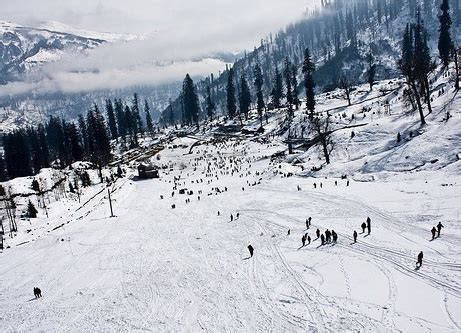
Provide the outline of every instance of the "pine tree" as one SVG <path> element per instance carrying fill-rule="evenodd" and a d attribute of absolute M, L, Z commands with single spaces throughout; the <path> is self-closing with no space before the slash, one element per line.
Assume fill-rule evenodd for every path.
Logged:
<path fill-rule="evenodd" d="M 235 95 L 234 74 L 234 70 L 235 69 L 231 68 L 228 70 L 227 85 L 226 89 L 227 97 L 227 109 L 228 115 L 230 118 L 234 118 L 236 114 L 236 99 Z"/>
<path fill-rule="evenodd" d="M 86 121 L 83 115 L 81 113 L 78 117 L 78 122 L 80 133 L 83 143 L 83 149 L 85 158 L 88 158 L 90 154 L 89 152 L 89 148 L 88 131 Z"/>
<path fill-rule="evenodd" d="M 288 107 L 288 115 L 291 119 L 293 116 L 292 106 L 294 102 L 292 87 L 292 78 L 291 69 L 292 65 L 287 56 L 285 59 L 283 75 L 284 75 L 286 90 L 286 96 Z"/>
<path fill-rule="evenodd" d="M 448 0 L 442 0 L 441 7 L 440 5 L 441 14 L 439 17 L 440 26 L 439 29 L 439 34 L 440 32 L 438 44 L 439 55 L 444 67 L 448 66 L 450 59 L 451 51 L 452 53 L 453 44 L 450 33 L 452 22 L 450 15 L 450 9 Z"/>
<path fill-rule="evenodd" d="M 277 66 L 276 65 L 273 81 L 273 87 L 271 93 L 271 101 L 273 108 L 277 109 L 281 108 L 282 105 L 281 100 L 282 100 L 284 96 L 283 85 L 283 81 L 281 73 L 279 71 Z"/>
<path fill-rule="evenodd" d="M 315 102 L 314 83 L 314 79 L 313 77 L 315 69 L 315 65 L 311 59 L 309 49 L 306 49 L 304 55 L 304 60 L 303 64 L 302 71 L 304 75 L 304 83 L 306 94 L 306 106 L 312 117 L 315 110 Z"/>
<path fill-rule="evenodd" d="M 29 218 L 36 218 L 38 213 L 37 209 L 35 207 L 31 201 L 30 199 L 28 203 L 27 214 Z"/>
<path fill-rule="evenodd" d="M 146 125 L 147 131 L 151 134 L 153 134 L 153 124 L 152 117 L 150 111 L 149 103 L 148 102 L 146 98 L 144 101 L 144 108 L 146 121 Z"/>
<path fill-rule="evenodd" d="M 214 112 L 216 108 L 212 98 L 211 91 L 211 89 L 209 85 L 207 85 L 206 91 L 207 95 L 206 100 L 206 106 L 207 116 L 210 121 L 212 121 L 213 120 Z"/>
<path fill-rule="evenodd" d="M 7 181 L 7 175 L 5 162 L 3 154 L 0 154 L 0 182 L 4 182 Z"/>
<path fill-rule="evenodd" d="M 108 124 L 112 139 L 117 139 L 118 137 L 118 132 L 114 109 L 112 101 L 108 98 L 106 101 L 106 115 Z"/>
<path fill-rule="evenodd" d="M 188 73 L 184 79 L 182 92 L 183 96 L 183 103 L 185 120 L 188 125 L 192 125 L 193 124 L 198 125 L 198 122 L 200 110 L 199 101 L 195 85 L 192 79 Z"/>
<path fill-rule="evenodd" d="M 111 158 L 111 149 L 109 136 L 107 130 L 105 123 L 104 118 L 100 112 L 96 104 L 95 103 L 94 109 L 89 111 L 87 117 L 87 123 L 89 142 L 90 157 L 90 161 L 95 164 L 98 168 L 101 181 L 103 183 L 102 173 L 102 169 L 106 164 L 110 162 Z"/>
<path fill-rule="evenodd" d="M 260 65 L 256 63 L 254 70 L 254 85 L 256 90 L 257 104 L 257 110 L 260 121 L 261 126 L 262 128 L 263 116 L 263 111 L 265 107 L 265 106 L 262 87 L 263 87 L 263 77 Z"/>
<path fill-rule="evenodd" d="M 291 67 L 290 76 L 291 74 L 291 82 L 293 93 L 292 91 L 293 97 L 293 102 L 295 106 L 296 110 L 300 108 L 299 107 L 300 102 L 298 96 L 298 86 L 297 73 L 297 69 L 296 65 L 293 64 Z"/>
<path fill-rule="evenodd" d="M 370 92 L 371 90 L 372 92 L 375 79 L 376 69 L 376 64 L 374 63 L 374 59 L 372 54 L 370 53 L 367 58 L 368 62 L 367 80 L 370 87 Z"/>
<path fill-rule="evenodd" d="M 242 74 L 240 81 L 239 103 L 240 112 L 244 114 L 245 115 L 245 119 L 248 119 L 248 113 L 250 109 L 251 105 L 251 95 L 249 86 L 246 79 L 244 75 Z"/>
<path fill-rule="evenodd" d="M 140 114 L 139 100 L 138 95 L 137 93 L 134 93 L 133 97 L 131 110 L 133 117 L 133 129 L 135 134 L 141 133 L 142 135 L 143 131 L 143 125 Z"/>
<path fill-rule="evenodd" d="M 127 134 L 127 130 L 126 117 L 125 115 L 123 103 L 121 99 L 117 100 L 117 98 L 114 103 L 117 126 L 117 130 L 118 134 L 123 140 Z"/>

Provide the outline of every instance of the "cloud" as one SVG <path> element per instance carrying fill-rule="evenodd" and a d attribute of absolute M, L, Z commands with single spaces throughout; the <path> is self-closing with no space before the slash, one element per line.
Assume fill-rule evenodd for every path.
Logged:
<path fill-rule="evenodd" d="M 42 21 L 54 20 L 80 29 L 143 35 L 148 37 L 141 40 L 108 44 L 90 51 L 83 56 L 67 55 L 60 61 L 46 65 L 23 83 L 12 83 L 1 89 L 0 96 L 30 92 L 40 93 L 57 91 L 70 92 L 123 88 L 135 85 L 155 85 L 180 80 L 187 73 L 197 76 L 216 72 L 224 67 L 224 62 L 214 59 L 209 59 L 210 54 L 218 52 L 237 52 L 258 45 L 260 39 L 302 16 L 306 9 L 315 5 L 319 0 L 292 0 L 288 1 L 274 0 L 136 0 L 129 1 L 123 0 L 102 1 L 86 0 L 66 0 L 64 4 L 61 0 L 43 0 L 31 9 L 31 0 L 14 0 L 2 4 L 2 12 L 9 20 L 32 26 Z"/>

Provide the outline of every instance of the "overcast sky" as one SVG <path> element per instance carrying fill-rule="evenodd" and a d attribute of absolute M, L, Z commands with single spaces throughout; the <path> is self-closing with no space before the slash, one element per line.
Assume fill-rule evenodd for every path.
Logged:
<path fill-rule="evenodd" d="M 218 51 L 239 52 L 259 44 L 259 40 L 269 34 L 300 18 L 308 8 L 312 8 L 320 1 L 316 0 L 110 0 L 104 1 L 82 0 L 0 0 L 0 19 L 7 20 L 21 24 L 34 26 L 46 21 L 57 21 L 79 29 L 145 35 L 148 39 L 122 45 L 114 45 L 90 53 L 87 59 L 80 59 L 77 63 L 73 59 L 47 67 L 47 78 L 60 76 L 62 80 L 66 80 L 65 72 L 69 66 L 82 68 L 86 66 L 103 67 L 99 75 L 106 76 L 96 79 L 103 86 L 106 79 L 111 81 L 117 72 L 129 78 L 131 69 L 136 66 L 135 73 L 143 72 L 142 66 L 146 65 L 152 79 L 138 83 L 155 84 L 179 79 L 179 70 L 172 70 L 171 76 L 162 69 L 160 74 L 161 80 L 154 78 L 159 66 L 153 66 L 151 62 L 166 61 L 181 62 L 181 70 L 187 71 L 189 63 L 192 72 L 196 75 L 216 72 L 223 65 L 215 62 L 209 63 L 210 69 L 202 73 L 206 68 L 205 64 L 192 63 L 188 60 Z M 78 78 L 73 76 L 74 90 L 78 90 Z M 57 82 L 54 87 L 64 83 Z M 81 80 L 88 80 L 87 76 Z"/>

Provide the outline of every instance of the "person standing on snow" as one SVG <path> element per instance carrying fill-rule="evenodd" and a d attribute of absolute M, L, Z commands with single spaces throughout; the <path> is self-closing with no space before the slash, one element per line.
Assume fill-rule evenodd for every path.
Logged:
<path fill-rule="evenodd" d="M 362 234 L 365 233 L 365 230 L 367 226 L 365 222 L 364 221 L 361 225 L 362 230 Z"/>
<path fill-rule="evenodd" d="M 333 230 L 332 229 L 332 233 L 333 243 L 337 243 L 338 236 L 336 232 Z"/>
<path fill-rule="evenodd" d="M 303 235 L 302 238 L 302 247 L 304 247 L 306 242 L 306 235 Z"/>
<path fill-rule="evenodd" d="M 317 239 L 320 238 L 320 230 L 318 229 L 317 228 L 316 233 Z"/>
<path fill-rule="evenodd" d="M 371 231 L 371 221 L 370 217 L 367 217 L 367 223 L 368 235 L 370 235 Z"/>
<path fill-rule="evenodd" d="M 435 238 L 435 237 L 437 230 L 434 226 L 431 231 L 432 235 L 432 240 L 436 239 Z"/>
<path fill-rule="evenodd" d="M 421 267 L 422 265 L 423 256 L 423 252 L 422 251 L 418 254 L 417 259 L 417 267 Z"/>
<path fill-rule="evenodd" d="M 358 242 L 357 241 L 357 235 L 358 237 L 357 231 L 354 230 L 353 235 L 354 243 Z"/>
<path fill-rule="evenodd" d="M 322 233 L 321 235 L 321 245 L 323 246 L 325 243 L 325 237 Z"/>
<path fill-rule="evenodd" d="M 251 244 L 250 246 L 249 244 L 248 249 L 250 253 L 250 257 L 253 257 L 254 249 Z"/>
<path fill-rule="evenodd" d="M 437 225 L 438 236 L 436 237 L 440 237 L 440 233 L 442 228 L 444 228 L 444 227 L 440 221 Z"/>

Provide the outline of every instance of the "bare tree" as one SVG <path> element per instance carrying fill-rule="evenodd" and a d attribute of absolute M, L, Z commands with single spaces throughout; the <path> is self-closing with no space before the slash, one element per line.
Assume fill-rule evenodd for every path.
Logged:
<path fill-rule="evenodd" d="M 342 73 L 340 77 L 338 82 L 339 88 L 344 90 L 345 98 L 346 98 L 348 102 L 348 106 L 351 106 L 351 97 L 350 97 L 352 90 L 352 86 L 351 82 L 349 78 L 346 74 Z"/>
<path fill-rule="evenodd" d="M 327 114 L 326 118 L 318 116 L 313 119 L 312 124 L 313 129 L 316 134 L 320 144 L 325 158 L 326 164 L 330 164 L 330 156 L 334 146 L 333 141 L 331 138 L 332 131 L 331 128 L 331 115 Z"/>

